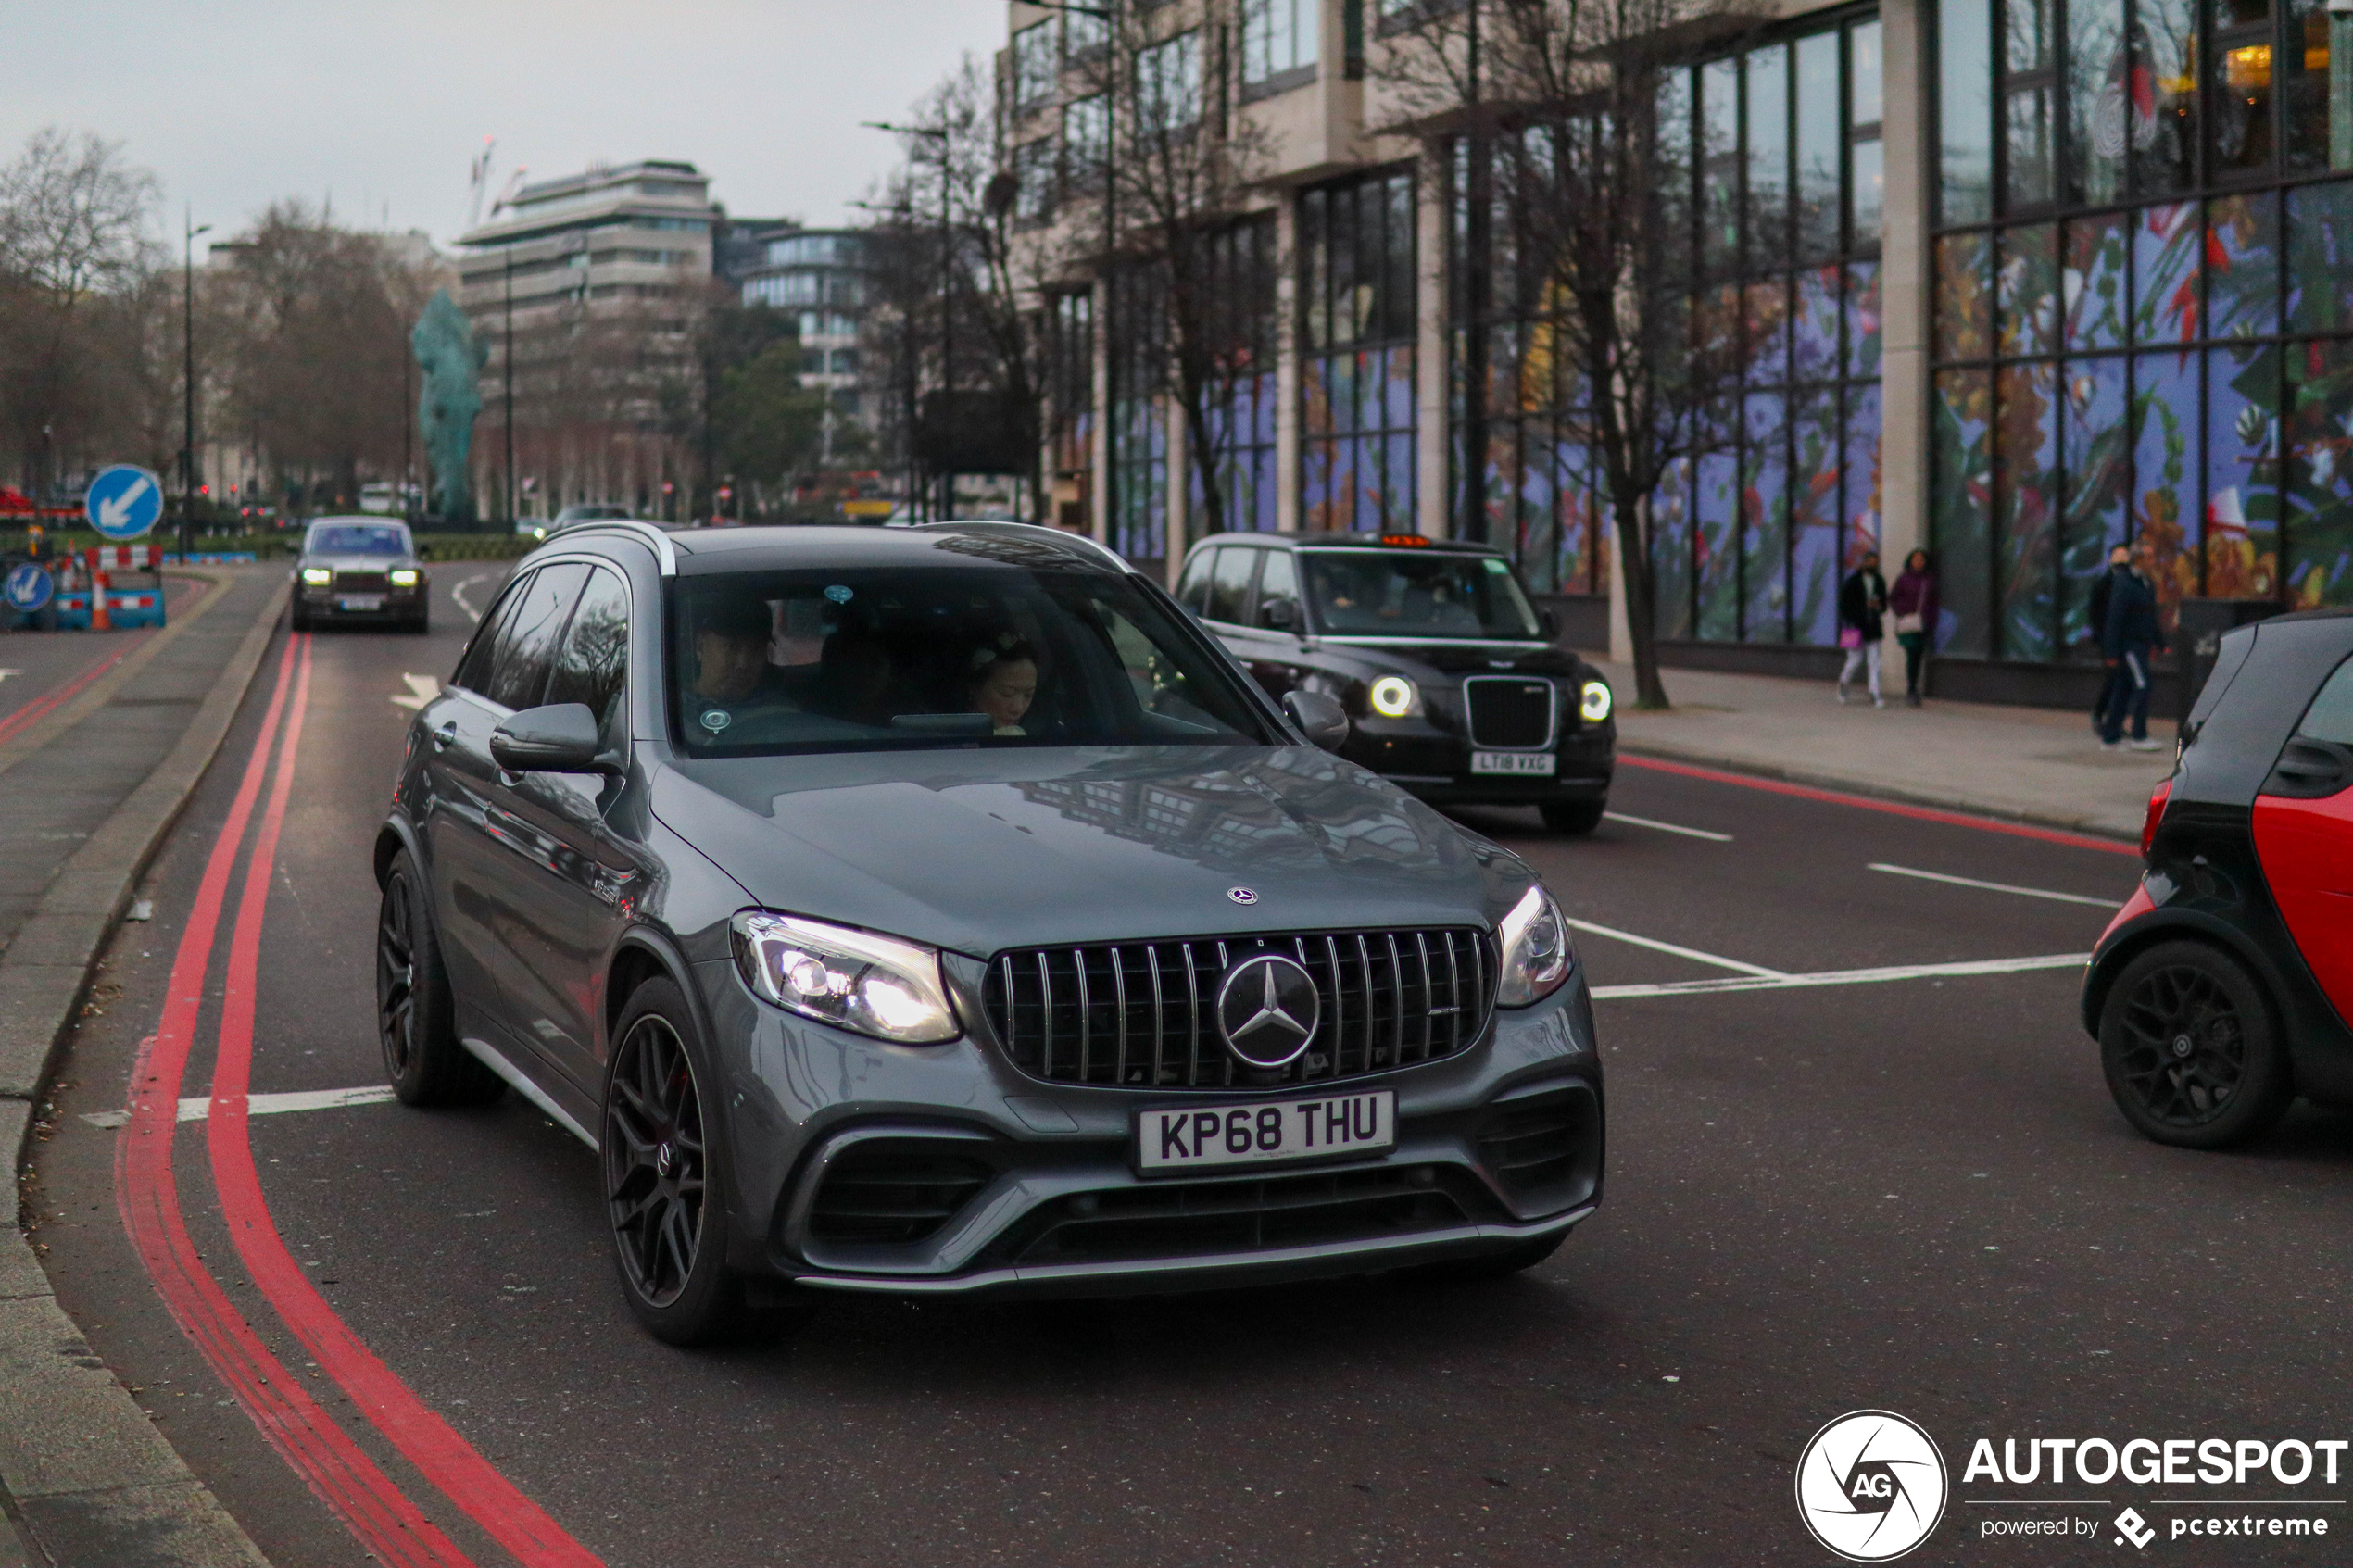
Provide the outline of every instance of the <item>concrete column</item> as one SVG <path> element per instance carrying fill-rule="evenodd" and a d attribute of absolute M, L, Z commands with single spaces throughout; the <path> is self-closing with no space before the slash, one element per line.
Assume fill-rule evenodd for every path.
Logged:
<path fill-rule="evenodd" d="M 1109 289 L 1101 278 L 1094 285 L 1090 308 L 1093 323 L 1090 346 L 1093 419 L 1090 445 L 1090 526 L 1093 538 L 1108 545 L 1111 512 L 1111 400 Z"/>
<path fill-rule="evenodd" d="M 1165 398 L 1163 421 L 1167 446 L 1165 522 L 1165 546 L 1164 552 L 1164 584 L 1174 590 L 1189 542 L 1190 470 L 1187 413 L 1180 398 Z"/>
<path fill-rule="evenodd" d="M 1297 292 L 1299 267 L 1297 206 L 1295 192 L 1280 192 L 1276 208 L 1277 223 L 1276 336 L 1277 389 L 1277 527 L 1279 532 L 1297 532 L 1301 525 L 1301 405 L 1300 324 Z"/>
<path fill-rule="evenodd" d="M 1435 145 L 1425 144 L 1417 167 L 1417 320 L 1418 323 L 1416 445 L 1417 474 L 1416 531 L 1427 536 L 1443 538 L 1450 533 L 1448 511 L 1448 248 L 1446 241 L 1444 160 Z"/>
<path fill-rule="evenodd" d="M 1931 309 L 1929 232 L 1934 208 L 1934 152 L 1926 136 L 1934 85 L 1929 72 L 1931 12 L 1922 0 L 1883 0 L 1881 14 L 1883 26 L 1885 212 L 1881 268 L 1882 382 L 1881 450 L 1882 508 L 1881 550 L 1883 565 L 1894 571 L 1910 550 L 1927 544 L 1931 472 L 1929 445 L 1930 347 Z"/>

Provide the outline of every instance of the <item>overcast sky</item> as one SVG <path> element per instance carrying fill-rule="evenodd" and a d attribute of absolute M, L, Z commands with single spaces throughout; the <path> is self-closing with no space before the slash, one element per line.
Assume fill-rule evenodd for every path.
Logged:
<path fill-rule="evenodd" d="M 862 216 L 846 207 L 898 158 L 897 140 L 858 122 L 897 118 L 969 51 L 985 56 L 1004 38 L 1000 0 L 5 0 L 0 19 L 10 71 L 0 99 L 0 157 L 12 157 L 31 132 L 47 123 L 99 132 L 163 181 L 175 237 L 182 201 L 225 237 L 277 196 L 332 197 L 338 220 L 427 231 L 445 246 L 466 224 L 469 161 L 495 136 L 494 195 L 519 165 L 535 180 L 647 157 L 690 160 L 713 178 L 712 194 L 734 214 L 838 224 Z"/>

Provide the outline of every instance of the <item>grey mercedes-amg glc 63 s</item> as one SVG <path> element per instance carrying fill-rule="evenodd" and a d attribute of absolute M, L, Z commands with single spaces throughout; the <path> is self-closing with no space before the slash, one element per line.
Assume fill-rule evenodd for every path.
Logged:
<path fill-rule="evenodd" d="M 1521 1269 L 1547 1256 L 1600 1198 L 1604 1099 L 1588 993 L 1558 910 L 1529 865 L 1326 748 L 1347 734 L 1338 704 L 1302 690 L 1277 706 L 1157 586 L 1084 538 L 1017 524 L 666 533 L 623 521 L 574 528 L 521 562 L 438 698 L 419 712 L 373 861 L 382 889 L 378 1010 L 386 1073 L 409 1105 L 482 1103 L 511 1086 L 597 1150 L 618 1273 L 633 1312 L 665 1340 L 703 1340 L 730 1321 L 749 1285 L 894 1293 L 1131 1294 L 1435 1266 L 1461 1273 Z"/>

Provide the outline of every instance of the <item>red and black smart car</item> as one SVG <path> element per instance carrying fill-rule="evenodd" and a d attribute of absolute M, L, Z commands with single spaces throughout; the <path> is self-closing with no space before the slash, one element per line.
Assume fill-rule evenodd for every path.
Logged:
<path fill-rule="evenodd" d="M 2318 611 L 2280 617 L 2224 633 L 2214 668 L 2184 724 L 2177 771 L 2153 793 L 2143 830 L 2143 884 L 2109 926 L 2092 956 L 2082 996 L 2083 1024 L 2098 1040 L 2107 1081 L 2124 1116 L 2151 1139 L 2188 1148 L 2220 1148 L 2254 1136 L 2272 1125 L 2298 1093 L 2324 1102 L 2353 1104 L 2353 612 Z"/>

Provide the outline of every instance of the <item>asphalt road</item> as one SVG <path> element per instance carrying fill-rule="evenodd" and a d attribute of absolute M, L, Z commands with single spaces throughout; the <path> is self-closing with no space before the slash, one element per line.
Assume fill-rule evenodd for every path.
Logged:
<path fill-rule="evenodd" d="M 832 1301 L 797 1330 L 714 1353 L 668 1350 L 633 1327 L 608 1271 L 590 1155 L 514 1096 L 488 1111 L 425 1114 L 375 1102 L 251 1117 L 259 1193 L 296 1267 L 381 1362 L 569 1538 L 536 1561 L 644 1565 L 1286 1564 L 1822 1562 L 1791 1500 L 1798 1452 L 1825 1420 L 1864 1406 L 1897 1410 L 1936 1434 L 1953 1472 L 1953 1507 L 1914 1562 L 2112 1562 L 2111 1541 L 1988 1540 L 1960 1465 L 1973 1436 L 2335 1436 L 2347 1409 L 2342 1233 L 2353 1123 L 2307 1107 L 2251 1153 L 2196 1157 L 2145 1144 L 2114 1113 L 2076 1018 L 2074 967 L 1791 987 L 1770 976 L 2082 954 L 2133 884 L 2130 855 L 1629 765 L 1612 801 L 1627 816 L 1583 841 L 1549 838 L 1515 812 L 1471 819 L 1531 857 L 1578 921 L 1609 1073 L 1609 1181 L 1603 1209 L 1547 1264 L 1506 1283 L 1453 1286 L 1403 1279 L 1076 1306 Z M 156 922 L 125 929 L 77 1045 L 34 1194 L 60 1301 L 264 1550 L 288 1568 L 366 1562 L 356 1537 L 273 1447 L 169 1314 L 118 1213 L 116 1111 L 142 1040 L 157 1032 L 174 954 L 260 728 L 275 650 L 237 730 L 151 879 Z M 471 574 L 444 567 L 431 637 L 333 632 L 311 638 L 306 720 L 269 884 L 256 972 L 253 1091 L 337 1090 L 379 1083 L 370 969 L 376 900 L 366 853 L 399 751 L 409 678 L 446 674 L 468 621 L 448 596 Z M 510 1562 L 494 1539 L 376 1431 L 251 1284 L 221 1199 L 220 1148 L 194 1123 L 181 1126 L 174 1170 L 190 1242 L 267 1350 L 449 1542 L 415 1561 Z M 204 1095 L 239 895 L 230 890 L 183 1095 Z M 2334 1546 L 2175 1542 L 2157 1554 L 2205 1562 L 2338 1561 Z M 1875 864 L 2073 896 L 2072 902 L 1870 869 Z M 1758 989 L 1691 992 L 1677 984 L 1746 975 Z M 2183 1493 L 2048 1491 L 2110 1501 Z"/>

